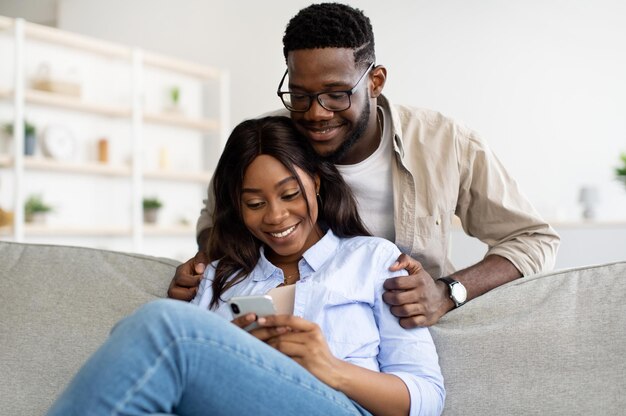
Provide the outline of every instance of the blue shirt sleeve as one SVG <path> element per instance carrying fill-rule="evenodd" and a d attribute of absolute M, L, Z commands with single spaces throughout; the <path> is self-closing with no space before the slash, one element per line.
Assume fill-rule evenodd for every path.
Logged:
<path fill-rule="evenodd" d="M 197 293 L 193 300 L 190 303 L 198 306 L 206 310 L 209 308 L 209 305 L 212 298 L 212 284 L 215 272 L 217 261 L 209 265 L 205 270 L 203 278 L 201 282 Z"/>
<path fill-rule="evenodd" d="M 378 360 L 381 372 L 396 375 L 406 384 L 410 394 L 410 415 L 438 415 L 442 413 L 445 397 L 445 390 L 442 376 L 438 361 L 438 357 L 433 340 L 427 328 L 404 329 L 399 325 L 398 318 L 391 313 L 390 308 L 382 299 L 383 290 L 383 283 L 386 278 L 399 275 L 407 275 L 406 270 L 396 273 L 390 273 L 379 280 L 376 286 L 377 293 L 374 308 L 374 313 L 380 336 Z M 377 254 L 389 253 L 380 256 L 382 263 L 379 270 L 385 270 L 396 260 L 400 253 L 394 245 L 394 250 L 379 250 Z"/>

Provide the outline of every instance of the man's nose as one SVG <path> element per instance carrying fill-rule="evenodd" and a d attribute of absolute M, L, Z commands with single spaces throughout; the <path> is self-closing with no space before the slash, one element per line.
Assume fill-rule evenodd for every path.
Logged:
<path fill-rule="evenodd" d="M 305 114 L 305 118 L 309 120 L 315 121 L 324 120 L 328 120 L 332 118 L 334 114 L 334 112 L 326 109 L 320 104 L 317 98 L 312 100 L 311 105 L 309 109 Z"/>

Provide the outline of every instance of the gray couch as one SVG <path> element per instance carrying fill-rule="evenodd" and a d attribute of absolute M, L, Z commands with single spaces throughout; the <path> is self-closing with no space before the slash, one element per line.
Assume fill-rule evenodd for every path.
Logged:
<path fill-rule="evenodd" d="M 556 272 L 518 280 L 495 290 L 450 313 L 431 330 L 437 345 L 448 394 L 444 415 L 626 415 L 626 262 Z M 0 415 L 41 415 L 83 362 L 106 337 L 113 324 L 141 304 L 164 295 L 177 262 L 168 259 L 82 248 L 0 242 Z"/>

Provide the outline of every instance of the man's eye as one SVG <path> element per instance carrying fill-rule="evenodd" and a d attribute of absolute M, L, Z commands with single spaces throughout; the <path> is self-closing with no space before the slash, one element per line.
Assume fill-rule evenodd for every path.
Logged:
<path fill-rule="evenodd" d="M 340 100 L 345 98 L 346 96 L 347 95 L 343 92 L 340 92 L 336 93 L 327 93 L 328 98 L 332 99 L 333 100 Z"/>
<path fill-rule="evenodd" d="M 290 94 L 292 102 L 293 101 L 306 101 L 308 100 L 308 96 L 307 95 L 299 94 L 292 94 L 294 93 Z"/>

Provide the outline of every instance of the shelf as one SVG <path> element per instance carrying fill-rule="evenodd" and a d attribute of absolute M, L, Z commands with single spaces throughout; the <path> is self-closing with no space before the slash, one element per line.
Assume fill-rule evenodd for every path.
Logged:
<path fill-rule="evenodd" d="M 78 98 L 43 91 L 33 90 L 25 90 L 25 99 L 27 103 L 54 107 L 58 107 L 64 109 L 83 112 L 96 114 L 111 117 L 128 118 L 132 115 L 130 107 L 117 106 L 93 103 L 86 102 Z"/>
<path fill-rule="evenodd" d="M 64 46 L 78 49 L 106 56 L 126 59 L 130 59 L 132 53 L 132 49 L 109 42 L 74 33 L 62 31 L 62 30 L 42 25 L 29 22 L 24 22 L 24 33 L 28 38 L 46 42 L 50 42 Z M 16 19 L 0 16 L 0 29 L 13 29 L 15 20 Z"/>
<path fill-rule="evenodd" d="M 25 224 L 25 236 L 60 237 L 128 237 L 132 235 L 132 231 L 130 227 L 96 227 L 68 226 L 37 224 Z M 144 235 L 149 236 L 189 237 L 195 239 L 195 227 L 187 225 L 178 225 L 164 226 L 143 224 Z M 0 237 L 12 235 L 12 226 L 0 226 Z"/>
<path fill-rule="evenodd" d="M 622 228 L 626 227 L 626 219 L 618 220 L 585 220 L 581 219 L 579 220 L 561 220 L 547 221 L 551 226 L 556 229 L 601 229 Z"/>
<path fill-rule="evenodd" d="M 13 223 L 0 228 L 0 238 L 27 242 L 46 240 L 82 244 L 87 239 L 96 240 L 97 244 L 113 249 L 132 247 L 136 251 L 146 252 L 164 244 L 174 250 L 176 245 L 167 244 L 168 238 L 195 241 L 195 225 L 174 219 L 153 224 L 142 223 L 141 200 L 148 189 L 155 188 L 158 197 L 168 205 L 168 213 L 178 219 L 187 218 L 187 204 L 178 197 L 179 187 L 204 193 L 212 178 L 213 160 L 206 155 L 220 153 L 229 123 L 228 114 L 229 75 L 220 69 L 85 36 L 16 19 L 0 16 L 0 35 L 15 46 L 15 52 L 6 58 L 13 63 L 13 78 L 9 70 L 0 75 L 0 105 L 2 110 L 13 108 L 13 117 L 19 126 L 28 115 L 43 128 L 47 123 L 62 117 L 65 124 L 77 123 L 85 140 L 84 147 L 65 158 L 48 157 L 46 152 L 39 152 L 32 156 L 23 156 L 14 139 L 9 146 L 13 150 L 0 153 L 0 173 L 16 191 L 10 209 L 16 212 L 22 210 L 26 191 L 31 188 L 54 189 L 61 185 L 70 189 L 75 185 L 100 187 L 112 203 L 123 204 L 119 213 L 110 219 L 111 226 L 102 226 L 88 214 L 88 209 L 76 213 L 62 212 L 48 218 L 46 223 L 25 223 L 21 218 L 15 229 Z M 45 55 L 54 67 L 76 60 L 78 68 L 95 72 L 81 84 L 82 97 L 60 79 L 56 83 L 28 83 L 33 76 L 29 69 Z M 148 159 L 166 146 L 178 144 L 181 135 L 190 141 L 190 148 L 199 149 L 188 163 L 183 152 L 184 162 L 173 163 L 165 169 Z M 174 83 L 192 91 L 184 112 L 159 105 L 158 90 Z M 93 138 L 110 137 L 112 143 L 123 142 L 124 146 L 110 146 L 111 156 L 108 163 L 101 163 L 93 155 L 82 152 L 94 148 Z M 83 201 L 78 192 L 68 192 L 61 197 L 69 203 L 92 205 L 97 201 Z M 99 88 L 89 88 L 105 81 L 112 85 L 119 81 L 120 92 L 113 96 Z M 128 192 L 116 196 L 112 185 L 116 187 L 128 184 Z M 31 53 L 33 44 L 42 51 L 41 56 Z"/>
<path fill-rule="evenodd" d="M 149 236 L 178 236 L 189 237 L 195 239 L 196 230 L 195 227 L 188 225 L 178 225 L 164 226 L 148 224 L 144 224 L 143 227 L 144 235 Z"/>
<path fill-rule="evenodd" d="M 0 87 L 0 99 L 8 99 L 12 97 L 12 93 L 11 90 L 4 88 Z"/>
<path fill-rule="evenodd" d="M 173 181 L 196 182 L 206 184 L 210 182 L 212 176 L 212 172 L 189 172 L 173 171 L 162 170 L 158 171 L 148 171 L 144 172 L 144 178 L 151 180 L 169 180 Z"/>
<path fill-rule="evenodd" d="M 132 235 L 130 227 L 91 227 L 51 225 L 39 224 L 24 224 L 24 232 L 26 236 L 35 236 L 68 237 L 128 237 Z M 12 234 L 12 227 L 8 226 L 0 227 L 0 236 L 6 236 Z"/>
<path fill-rule="evenodd" d="M 55 107 L 68 110 L 90 113 L 110 117 L 130 119 L 132 114 L 131 109 L 126 107 L 85 102 L 81 99 L 56 93 L 53 93 L 29 89 L 25 91 L 25 103 Z M 180 114 L 172 113 L 147 113 L 142 117 L 146 122 L 198 130 L 202 132 L 217 132 L 220 126 L 217 121 L 209 119 L 188 117 Z M 11 90 L 0 88 L 0 99 L 9 99 L 13 97 L 13 93 Z"/>
<path fill-rule="evenodd" d="M 580 219 L 562 220 L 553 220 L 547 219 L 546 222 L 551 226 L 558 231 L 560 229 L 599 229 L 622 228 L 626 227 L 626 218 L 622 219 L 617 219 L 611 220 L 607 219 L 587 220 Z M 455 216 L 452 222 L 452 230 L 458 231 L 462 231 L 462 226 L 459 218 Z"/>
<path fill-rule="evenodd" d="M 100 104 L 86 102 L 79 98 L 60 94 L 36 90 L 28 89 L 24 93 L 25 102 L 29 104 L 41 105 L 82 112 L 90 113 L 110 117 L 127 118 L 131 118 L 131 111 L 130 107 Z M 13 91 L 6 89 L 0 89 L 0 99 L 9 99 L 13 97 Z"/>
<path fill-rule="evenodd" d="M 216 132 L 219 128 L 219 123 L 213 120 L 200 118 L 192 118 L 182 115 L 174 113 L 147 113 L 143 115 L 146 122 L 162 124 L 186 128 L 199 130 L 203 132 Z"/>
<path fill-rule="evenodd" d="M 52 159 L 40 157 L 24 156 L 24 167 L 31 170 L 50 171 L 54 172 L 109 176 L 129 177 L 132 173 L 131 168 L 126 166 L 120 166 L 108 165 L 96 162 L 82 162 L 84 163 L 59 161 Z M 213 173 L 209 171 L 203 172 L 188 172 L 161 170 L 145 171 L 143 177 L 148 180 L 162 180 L 188 182 L 194 182 L 204 184 L 209 184 Z M 0 168 L 9 168 L 13 166 L 13 158 L 7 155 L 0 155 Z"/>
<path fill-rule="evenodd" d="M 143 59 L 144 64 L 148 66 L 152 66 L 167 70 L 184 74 L 202 79 L 218 79 L 220 75 L 219 71 L 208 67 L 191 63 L 186 61 L 157 54 L 156 53 L 144 52 Z"/>
<path fill-rule="evenodd" d="M 131 175 L 131 168 L 123 166 L 114 166 L 97 163 L 83 163 L 59 161 L 40 157 L 24 156 L 24 165 L 25 169 L 48 171 L 67 173 L 90 174 L 106 176 L 118 176 L 127 177 Z M 0 155 L 0 167 L 13 167 L 13 159 L 6 155 Z"/>

